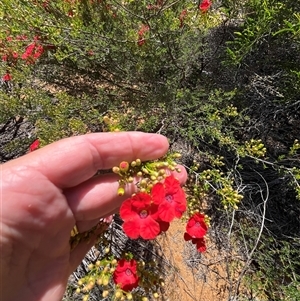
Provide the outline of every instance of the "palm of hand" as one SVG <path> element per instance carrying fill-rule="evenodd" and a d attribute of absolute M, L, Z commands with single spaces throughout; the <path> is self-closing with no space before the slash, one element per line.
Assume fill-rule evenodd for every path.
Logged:
<path fill-rule="evenodd" d="M 8 241 L 9 245 L 5 249 L 2 259 L 1 265 L 8 274 L 2 276 L 4 285 L 11 290 L 4 290 L 8 294 L 3 296 L 3 300 L 59 300 L 64 293 L 67 280 L 69 275 L 79 263 L 80 259 L 78 252 L 70 253 L 69 239 L 71 230 L 75 224 L 75 218 L 62 191 L 41 174 L 34 169 L 14 171 L 10 182 L 9 174 L 3 182 L 10 184 L 10 190 L 7 196 L 4 189 L 3 200 L 10 200 L 9 206 L 3 206 L 2 217 L 8 217 L 2 221 L 2 235 L 3 242 Z M 11 214 L 6 214 L 5 210 L 9 210 Z M 13 283 L 5 283 L 11 281 Z"/>

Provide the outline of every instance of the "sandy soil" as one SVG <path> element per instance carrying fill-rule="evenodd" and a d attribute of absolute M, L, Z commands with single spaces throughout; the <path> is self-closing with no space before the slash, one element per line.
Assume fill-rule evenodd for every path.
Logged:
<path fill-rule="evenodd" d="M 209 238 L 207 238 L 207 244 L 208 248 L 206 252 L 202 254 L 198 253 L 193 245 L 184 241 L 183 236 L 185 229 L 185 224 L 181 221 L 174 221 L 165 236 L 160 237 L 161 245 L 170 266 L 170 271 L 167 276 L 165 288 L 165 296 L 160 300 L 169 301 L 174 301 L 178 300 L 183 301 L 223 301 L 227 299 L 226 294 L 226 268 L 223 255 L 210 244 Z"/>

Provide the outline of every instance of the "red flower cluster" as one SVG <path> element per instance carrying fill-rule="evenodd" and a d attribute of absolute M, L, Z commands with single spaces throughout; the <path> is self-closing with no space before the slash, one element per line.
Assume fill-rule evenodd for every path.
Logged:
<path fill-rule="evenodd" d="M 30 152 L 32 152 L 39 148 L 40 143 L 39 139 L 37 139 L 29 146 Z"/>
<path fill-rule="evenodd" d="M 8 54 L 4 54 L 2 57 L 2 61 L 16 60 L 18 57 L 18 53 L 17 53 L 14 51 L 10 52 Z"/>
<path fill-rule="evenodd" d="M 15 42 L 22 43 L 22 44 L 26 43 L 24 41 L 28 40 L 28 37 L 24 35 L 19 35 L 14 38 L 10 36 L 9 35 L 6 39 L 9 44 L 5 47 L 6 48 L 6 52 L 2 57 L 2 61 L 5 61 L 10 62 L 16 64 L 17 60 L 19 57 L 24 60 L 29 64 L 33 63 L 43 54 L 46 49 L 53 49 L 56 47 L 52 45 L 43 46 L 41 43 L 41 38 L 38 36 L 34 36 L 34 41 L 28 45 L 26 46 L 25 51 L 24 53 L 19 55 L 17 52 L 12 50 L 10 44 L 9 46 L 10 43 Z"/>
<path fill-rule="evenodd" d="M 204 0 L 200 3 L 199 8 L 202 13 L 206 13 L 212 4 L 213 3 L 209 0 Z"/>
<path fill-rule="evenodd" d="M 2 78 L 3 81 L 11 81 L 12 79 L 12 78 L 11 74 L 7 72 Z"/>
<path fill-rule="evenodd" d="M 137 264 L 135 260 L 134 259 L 128 260 L 122 259 L 120 260 L 119 260 L 116 268 L 113 275 L 113 279 L 115 283 L 115 284 L 119 285 L 121 289 L 125 291 L 129 291 L 137 287 L 138 286 L 139 278 L 137 274 Z"/>
<path fill-rule="evenodd" d="M 146 40 L 144 37 L 144 34 L 148 31 L 150 30 L 149 26 L 148 26 L 144 24 L 143 24 L 141 28 L 138 32 L 138 37 L 139 35 L 138 41 L 138 45 L 141 46 L 144 44 L 145 44 Z"/>
<path fill-rule="evenodd" d="M 34 36 L 34 42 L 30 44 L 27 46 L 25 51 L 22 55 L 21 58 L 28 61 L 27 62 L 27 63 L 31 63 L 33 62 L 41 56 L 44 52 L 44 47 L 40 44 L 39 43 L 40 38 L 36 36 L 35 38 Z"/>
<path fill-rule="evenodd" d="M 164 3 L 163 2 L 165 1 L 161 0 L 157 0 L 156 3 L 157 4 L 151 4 L 147 5 L 147 9 L 150 10 L 157 10 L 161 8 Z"/>
<path fill-rule="evenodd" d="M 184 235 L 185 242 L 191 240 L 193 244 L 195 244 L 199 252 L 204 252 L 206 251 L 206 247 L 204 237 L 207 231 L 207 226 L 205 222 L 205 217 L 203 214 L 197 213 L 196 212 L 189 220 L 186 226 L 186 232 Z"/>
<path fill-rule="evenodd" d="M 154 239 L 162 232 L 168 230 L 170 222 L 176 217 L 181 218 L 186 209 L 186 200 L 184 192 L 181 187 L 179 181 L 172 176 L 166 178 L 164 183 L 158 183 L 153 186 L 150 194 L 139 192 L 132 197 L 124 201 L 120 209 L 120 215 L 124 222 L 123 229 L 127 236 L 133 239 L 140 237 L 144 239 Z"/>
<path fill-rule="evenodd" d="M 25 35 L 19 35 L 14 38 L 11 36 L 7 36 L 6 38 L 7 44 L 2 43 L 2 48 L 6 50 L 5 51 L 6 53 L 2 55 L 2 61 L 10 62 L 15 63 L 17 60 L 19 56 L 19 54 L 15 51 L 14 51 L 10 48 L 10 44 L 13 42 L 21 42 L 27 40 L 27 36 Z"/>

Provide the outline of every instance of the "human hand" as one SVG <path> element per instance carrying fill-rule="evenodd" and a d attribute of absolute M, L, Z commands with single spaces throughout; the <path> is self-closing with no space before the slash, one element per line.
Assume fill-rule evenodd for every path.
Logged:
<path fill-rule="evenodd" d="M 98 170 L 106 170 L 118 165 L 122 160 L 131 161 L 139 158 L 143 161 L 156 159 L 164 155 L 168 149 L 168 143 L 166 138 L 160 135 L 137 132 L 123 132 L 119 133 L 100 133 L 74 137 L 61 140 L 20 158 L 1 165 L 1 192 L 0 197 L 1 203 L 0 226 L 0 300 L 11 301 L 19 300 L 26 301 L 52 301 L 61 300 L 66 288 L 68 277 L 76 268 L 94 243 L 93 239 L 88 243 L 80 243 L 71 251 L 69 242 L 71 229 L 76 225 L 80 233 L 86 231 L 98 223 L 99 219 L 107 216 L 117 211 L 123 200 L 134 192 L 134 185 L 128 185 L 125 195 L 121 197 L 117 196 L 116 192 L 118 188 L 118 176 L 113 174 L 95 175 Z M 182 184 L 186 181 L 186 171 L 182 167 L 182 172 L 175 175 Z"/>

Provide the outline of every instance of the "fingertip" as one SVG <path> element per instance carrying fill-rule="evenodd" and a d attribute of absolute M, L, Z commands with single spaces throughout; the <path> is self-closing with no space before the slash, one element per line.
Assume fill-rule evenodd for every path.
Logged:
<path fill-rule="evenodd" d="M 145 145 L 146 147 L 146 145 L 149 147 L 153 146 L 151 147 L 155 149 L 152 149 L 152 155 L 153 159 L 155 159 L 160 156 L 162 156 L 168 152 L 169 146 L 169 142 L 166 136 L 160 134 L 154 133 L 148 133 L 138 132 L 148 139 L 144 139 Z"/>
<path fill-rule="evenodd" d="M 175 170 L 171 173 L 175 176 L 174 177 L 178 179 L 181 185 L 184 185 L 186 183 L 188 176 L 187 172 L 184 166 L 182 165 L 177 165 Z"/>
<path fill-rule="evenodd" d="M 153 139 L 158 140 L 158 139 L 160 140 L 163 147 L 167 147 L 168 150 L 169 146 L 169 141 L 167 137 L 163 135 L 159 134 L 152 134 L 153 136 L 152 140 Z"/>

